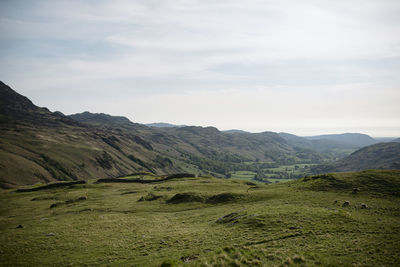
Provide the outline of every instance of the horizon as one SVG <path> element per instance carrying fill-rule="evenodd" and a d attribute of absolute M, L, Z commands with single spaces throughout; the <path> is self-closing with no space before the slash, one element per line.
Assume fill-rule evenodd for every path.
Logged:
<path fill-rule="evenodd" d="M 381 2 L 370 0 L 353 0 L 342 3 L 309 0 L 301 2 L 277 1 L 243 3 L 239 1 L 186 1 L 182 0 L 160 1 L 99 1 L 94 5 L 84 1 L 0 1 L 0 78 L 13 89 L 26 96 L 37 105 L 68 114 L 80 113 L 86 110 L 93 112 L 124 116 L 134 122 L 145 124 L 160 121 L 178 125 L 184 124 L 215 127 L 221 130 L 240 129 L 251 132 L 285 132 L 301 136 L 346 133 L 363 133 L 373 137 L 400 137 L 400 17 L 400 2 L 393 0 Z"/>

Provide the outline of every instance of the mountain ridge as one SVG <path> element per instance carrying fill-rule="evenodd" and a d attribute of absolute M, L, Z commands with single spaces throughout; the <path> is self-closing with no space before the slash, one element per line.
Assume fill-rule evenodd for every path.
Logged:
<path fill-rule="evenodd" d="M 311 140 L 293 135 L 266 131 L 261 133 L 251 133 L 242 131 L 226 132 L 213 127 L 188 126 L 178 127 L 150 127 L 133 122 L 122 116 L 114 116 L 102 113 L 83 112 L 67 116 L 60 112 L 51 112 L 46 108 L 37 107 L 27 98 L 19 94 L 2 82 L 0 88 L 0 112 L 0 184 L 7 186 L 64 180 L 85 180 L 93 178 L 106 178 L 126 175 L 130 173 L 147 171 L 159 174 L 186 172 L 202 175 L 212 175 L 224 178 L 234 171 L 247 171 L 258 172 L 262 169 L 300 163 L 312 164 L 335 160 L 338 155 L 350 154 L 354 149 L 341 154 L 329 155 L 331 149 L 338 145 L 331 141 Z M 327 142 L 332 146 L 327 152 L 316 150 L 320 142 Z"/>

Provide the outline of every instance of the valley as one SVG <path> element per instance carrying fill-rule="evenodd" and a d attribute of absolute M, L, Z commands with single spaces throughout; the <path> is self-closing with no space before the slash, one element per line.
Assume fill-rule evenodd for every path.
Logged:
<path fill-rule="evenodd" d="M 0 7 L 0 267 L 65 267 L 69 266 L 132 267 L 400 267 L 400 1 L 353 0 L 345 1 L 195 1 L 191 0 L 21 1 L 2 0 Z"/>
<path fill-rule="evenodd" d="M 252 133 L 237 130 L 221 131 L 214 127 L 178 126 L 160 123 L 149 126 L 132 122 L 124 117 L 89 112 L 67 115 L 39 107 L 4 84 L 0 84 L 0 234 L 0 266 L 78 266 L 85 265 L 108 266 L 375 266 L 399 266 L 400 228 L 399 198 L 400 194 L 400 142 L 381 142 L 362 134 L 349 134 L 309 137 L 300 137 L 285 133 L 266 132 Z"/>
<path fill-rule="evenodd" d="M 86 112 L 66 116 L 60 112 L 51 112 L 47 109 L 38 107 L 25 97 L 19 94 L 2 82 L 0 88 L 1 103 L 0 114 L 0 184 L 4 189 L 20 185 L 64 180 L 68 181 L 80 179 L 110 178 L 142 171 L 160 175 L 182 172 L 226 178 L 244 171 L 254 173 L 253 180 L 273 182 L 299 178 L 307 175 L 335 171 L 338 162 L 363 146 L 373 145 L 378 142 L 369 136 L 361 134 L 351 134 L 305 137 L 301 137 L 286 133 L 263 132 L 253 133 L 235 130 L 231 131 L 220 131 L 214 127 L 187 126 L 183 125 L 177 126 L 159 123 L 152 127 L 132 122 L 125 117 Z M 374 168 L 396 168 L 399 158 L 397 143 L 381 143 L 392 147 L 392 158 L 386 160 L 384 165 L 375 164 Z M 359 161 L 344 171 L 361 170 L 369 166 L 356 167 L 362 163 Z M 379 148 L 374 157 L 380 157 L 383 152 Z"/>

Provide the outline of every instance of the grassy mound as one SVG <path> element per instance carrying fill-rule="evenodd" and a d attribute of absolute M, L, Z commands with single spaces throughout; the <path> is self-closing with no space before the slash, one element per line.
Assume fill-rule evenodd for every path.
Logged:
<path fill-rule="evenodd" d="M 158 199 L 162 197 L 158 195 L 156 195 L 153 193 L 149 193 L 146 195 L 141 197 L 138 201 L 138 202 L 147 201 L 153 201 Z"/>
<path fill-rule="evenodd" d="M 222 193 L 215 195 L 214 195 L 207 197 L 197 193 L 189 192 L 187 193 L 181 193 L 175 194 L 172 198 L 167 201 L 167 203 L 177 204 L 181 203 L 196 202 L 201 202 L 211 204 L 215 204 L 231 202 L 237 200 L 239 200 L 243 198 L 243 194 L 233 193 Z"/>
<path fill-rule="evenodd" d="M 64 205 L 72 204 L 76 202 L 79 202 L 87 200 L 87 197 L 85 196 L 80 197 L 75 199 L 70 199 L 63 202 L 59 202 L 53 203 L 50 207 L 50 208 L 54 208 Z"/>
<path fill-rule="evenodd" d="M 224 193 L 218 194 L 210 197 L 205 201 L 208 203 L 214 204 L 230 202 L 241 199 L 243 196 L 242 194 L 227 192 L 229 193 Z"/>
<path fill-rule="evenodd" d="M 299 181 L 305 182 L 300 187 L 308 188 L 312 190 L 321 191 L 343 191 L 351 193 L 372 193 L 388 195 L 400 197 L 400 170 L 367 170 L 367 171 L 348 173 L 335 173 L 312 176 L 303 178 Z"/>
<path fill-rule="evenodd" d="M 197 193 L 187 192 L 189 193 L 180 193 L 176 194 L 166 202 L 168 203 L 177 204 L 181 203 L 196 202 L 203 202 L 205 201 L 205 197 Z"/>

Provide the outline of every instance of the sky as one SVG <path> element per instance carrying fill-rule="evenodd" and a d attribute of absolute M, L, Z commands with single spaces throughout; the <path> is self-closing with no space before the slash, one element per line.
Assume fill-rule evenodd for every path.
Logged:
<path fill-rule="evenodd" d="M 396 0 L 250 0 L 246 1 L 238 0 L 111 0 L 64 1 L 58 0 L 0 0 L 0 79 L 18 92 L 30 98 L 36 105 L 69 114 L 86 111 L 125 116 L 137 123 L 164 122 L 189 125 L 214 126 L 221 130 L 240 129 L 254 132 L 271 131 L 307 135 L 352 132 L 360 132 L 375 136 L 400 136 L 400 15 L 400 1 Z"/>

